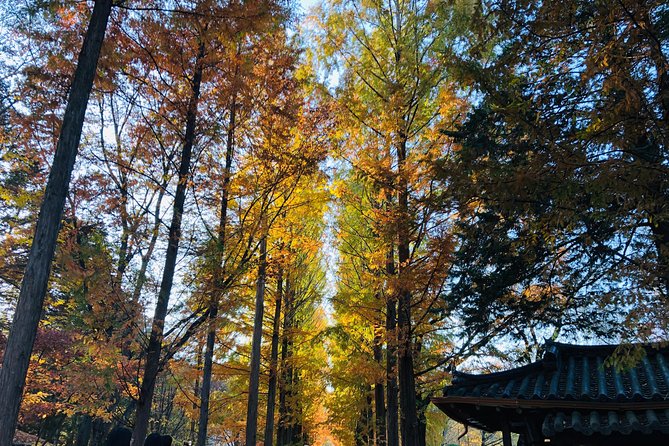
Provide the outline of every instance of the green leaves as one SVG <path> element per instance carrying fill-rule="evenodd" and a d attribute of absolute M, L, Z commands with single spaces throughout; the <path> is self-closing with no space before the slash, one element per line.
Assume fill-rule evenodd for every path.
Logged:
<path fill-rule="evenodd" d="M 651 222 L 667 219 L 667 140 L 660 129 L 668 120 L 660 100 L 662 88 L 659 75 L 668 62 L 653 55 L 653 47 L 662 34 L 655 31 L 663 8 L 659 3 L 606 5 L 602 3 L 574 1 L 559 5 L 529 1 L 481 3 L 489 16 L 488 26 L 498 27 L 491 40 L 504 51 L 494 52 L 489 66 L 481 65 L 479 47 L 488 43 L 470 35 L 456 62 L 455 74 L 480 94 L 480 101 L 454 136 L 461 147 L 443 170 L 460 212 L 458 260 L 452 296 L 455 308 L 463 304 L 471 322 L 486 322 L 492 330 L 500 317 L 516 318 L 528 326 L 560 327 L 578 332 L 593 330 L 606 336 L 615 320 L 636 327 L 640 313 L 628 307 L 620 308 L 614 296 L 630 293 L 647 295 L 648 301 L 635 303 L 650 310 L 657 295 L 667 295 L 665 238 L 659 226 L 653 231 Z M 508 293 L 517 297 L 538 284 L 547 288 L 539 308 L 534 300 L 503 298 Z M 483 311 L 491 305 L 497 310 L 494 317 Z M 653 321 L 662 327 L 667 321 Z"/>

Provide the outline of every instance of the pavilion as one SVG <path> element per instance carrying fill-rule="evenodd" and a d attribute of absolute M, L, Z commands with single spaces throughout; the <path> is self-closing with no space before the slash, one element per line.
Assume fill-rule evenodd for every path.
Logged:
<path fill-rule="evenodd" d="M 478 375 L 454 372 L 452 384 L 446 388 L 442 397 L 432 398 L 433 403 L 455 421 L 489 432 L 502 432 L 505 446 L 512 446 L 512 433 L 518 433 L 518 446 L 551 445 L 610 446 L 629 445 L 640 446 L 669 444 L 669 346 L 662 347 L 648 344 L 632 344 L 632 349 L 643 356 L 635 365 L 619 368 L 608 364 L 607 360 L 618 346 L 586 346 L 547 342 L 543 356 L 540 360 L 524 366 L 500 372 Z"/>

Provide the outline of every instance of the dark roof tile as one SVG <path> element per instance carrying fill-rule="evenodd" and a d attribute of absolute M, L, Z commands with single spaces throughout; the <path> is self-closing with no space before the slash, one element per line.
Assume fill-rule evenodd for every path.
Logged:
<path fill-rule="evenodd" d="M 598 433 L 608 435 L 619 433 L 627 435 L 633 432 L 641 432 L 645 434 L 657 433 L 669 433 L 669 410 L 648 410 L 643 411 L 578 411 L 549 413 L 544 419 L 542 426 L 542 432 L 547 438 L 568 430 L 572 430 L 587 435 Z"/>
<path fill-rule="evenodd" d="M 515 369 L 483 375 L 475 375 L 459 372 L 454 373 L 453 385 L 446 388 L 444 396 L 470 396 L 512 399 L 571 400 L 620 401 L 664 400 L 668 398 L 669 382 L 669 369 L 665 355 L 669 354 L 669 347 L 658 349 L 646 344 L 637 345 L 645 350 L 645 357 L 633 367 L 621 370 L 611 366 L 605 366 L 605 361 L 613 352 L 616 346 L 577 346 L 555 343 L 549 343 L 546 348 L 546 353 L 542 359 L 534 363 Z"/>

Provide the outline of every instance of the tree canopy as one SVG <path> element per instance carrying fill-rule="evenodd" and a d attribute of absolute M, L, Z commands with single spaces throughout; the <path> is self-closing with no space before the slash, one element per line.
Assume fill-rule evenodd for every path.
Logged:
<path fill-rule="evenodd" d="M 532 361 L 547 338 L 585 343 L 667 342 L 669 278 L 669 7 L 661 1 L 409 0 L 237 1 L 200 0 L 28 1 L 0 4 L 0 356 L 0 446 L 9 446 L 16 427 L 53 444 L 99 446 L 117 425 L 131 428 L 136 443 L 155 431 L 189 444 L 423 446 L 470 442 L 492 444 L 494 436 L 461 430 L 429 403 L 451 381 L 453 368 L 495 370 Z"/>

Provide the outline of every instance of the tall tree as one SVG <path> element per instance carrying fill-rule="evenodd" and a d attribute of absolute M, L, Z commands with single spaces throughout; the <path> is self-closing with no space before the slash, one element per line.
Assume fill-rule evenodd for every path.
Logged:
<path fill-rule="evenodd" d="M 372 199 L 363 196 L 362 200 L 377 217 L 377 222 L 370 226 L 378 242 L 371 244 L 375 262 L 366 261 L 365 269 L 388 278 L 383 295 L 389 300 L 387 312 L 388 348 L 396 353 L 387 355 L 389 377 L 396 372 L 399 395 L 399 423 L 402 445 L 420 444 L 416 397 L 416 365 L 418 326 L 430 312 L 448 269 L 447 263 L 427 265 L 434 256 L 447 256 L 449 235 L 445 217 L 432 205 L 437 194 L 430 184 L 434 177 L 430 166 L 448 147 L 444 138 L 435 133 L 437 122 L 453 119 L 458 104 L 445 81 L 445 67 L 437 53 L 445 48 L 450 29 L 446 21 L 440 21 L 439 8 L 435 3 L 394 1 L 365 4 L 344 1 L 333 2 L 324 10 L 321 40 L 324 60 L 339 71 L 339 79 L 331 91 L 340 105 L 342 131 L 346 136 L 342 155 L 352 166 L 353 175 L 363 178 L 364 190 Z M 388 384 L 387 437 L 389 446 L 398 446 L 396 433 L 392 432 L 395 415 L 392 377 Z M 433 272 L 432 278 L 419 277 L 427 271 Z M 412 313 L 424 304 L 417 315 Z"/>
<path fill-rule="evenodd" d="M 254 323 L 252 341 L 248 398 L 246 422 L 246 438 L 245 443 L 247 446 L 256 445 L 258 413 L 258 401 L 259 389 L 262 334 L 264 311 L 265 285 L 266 281 L 267 255 L 267 237 L 263 236 L 260 242 L 259 267 L 256 288 Z"/>
<path fill-rule="evenodd" d="M 323 405 L 322 380 L 319 371 L 325 358 L 322 344 L 323 326 L 323 316 L 318 307 L 324 288 L 324 274 L 319 264 L 321 243 L 319 239 L 323 230 L 322 218 L 325 202 L 323 190 L 307 190 L 299 193 L 307 206 L 301 206 L 288 213 L 275 233 L 285 243 L 281 255 L 281 264 L 285 285 L 283 291 L 283 321 L 281 333 L 281 353 L 279 363 L 279 406 L 276 445 L 287 445 L 305 442 L 309 433 L 314 433 L 319 422 L 317 409 Z M 311 185 L 322 184 L 323 178 L 313 178 Z"/>
<path fill-rule="evenodd" d="M 274 438 L 274 420 L 276 401 L 276 394 L 278 378 L 278 365 L 279 343 L 282 304 L 284 291 L 283 286 L 283 268 L 279 264 L 277 274 L 277 283 L 275 295 L 275 308 L 272 320 L 272 331 L 270 357 L 268 391 L 266 416 L 264 438 L 264 444 L 267 446 L 272 446 Z"/>
<path fill-rule="evenodd" d="M 150 336 L 147 347 L 147 354 L 137 406 L 133 436 L 133 441 L 138 444 L 143 443 L 148 430 L 152 404 L 156 381 L 161 365 L 161 354 L 165 324 L 174 277 L 181 232 L 181 226 L 187 189 L 191 173 L 191 158 L 196 136 L 196 123 L 201 84 L 204 70 L 205 44 L 202 40 L 204 36 L 200 35 L 197 44 L 197 51 L 193 64 L 193 74 L 189 84 L 191 90 L 187 105 L 185 120 L 185 132 L 178 173 L 178 180 L 172 212 L 172 219 L 170 225 L 162 279 L 155 308 Z"/>
<path fill-rule="evenodd" d="M 296 61 L 296 53 L 280 25 L 286 16 L 279 14 L 268 21 L 265 28 L 258 28 L 242 37 L 237 35 L 236 52 L 232 58 L 234 66 L 230 87 L 229 124 L 225 141 L 225 164 L 223 168 L 219 230 L 216 241 L 212 245 L 212 302 L 209 309 L 217 309 L 219 302 L 232 300 L 226 294 L 247 273 L 258 245 L 257 240 L 262 237 L 259 231 L 266 231 L 261 222 L 271 222 L 276 219 L 285 203 L 279 197 L 289 197 L 302 176 L 313 167 L 312 160 L 300 166 L 289 158 L 277 159 L 273 151 L 283 149 L 289 155 L 293 149 L 281 146 L 290 143 L 293 136 L 291 129 L 296 125 L 300 106 L 301 85 L 292 79 Z M 206 380 L 211 371 L 211 362 L 208 358 L 213 352 L 215 324 L 209 330 L 203 381 L 201 415 L 205 413 L 207 405 Z M 236 129 L 252 143 L 239 149 L 240 173 L 236 181 L 231 182 L 232 165 L 235 154 L 235 133 Z M 227 225 L 228 205 L 236 200 L 248 200 L 249 209 L 236 211 L 241 218 L 237 226 Z M 206 437 L 206 429 L 201 418 L 199 439 L 203 442 Z M 232 189 L 239 190 L 239 184 L 244 195 L 237 197 L 231 194 Z M 210 313 L 210 320 L 214 321 L 215 316 Z M 305 161 L 311 156 L 305 153 Z M 257 101 L 262 96 L 264 101 Z"/>
<path fill-rule="evenodd" d="M 229 198 L 229 190 L 232 172 L 232 163 L 234 155 L 235 141 L 235 132 L 238 103 L 236 85 L 239 72 L 239 66 L 236 60 L 229 109 L 229 119 L 226 139 L 225 162 L 223 174 L 220 209 L 220 215 L 213 264 L 214 271 L 213 278 L 214 285 L 209 308 L 209 324 L 206 341 L 200 402 L 200 410 L 198 426 L 197 446 L 205 446 L 206 442 L 209 413 L 209 400 L 211 389 L 211 382 L 216 333 L 216 324 L 221 293 L 225 292 L 225 277 L 223 269 L 225 254 Z M 239 49 L 236 55 L 239 56 Z"/>
<path fill-rule="evenodd" d="M 0 386 L 2 393 L 0 400 L 0 446 L 9 446 L 12 442 L 28 365 L 41 313 L 62 215 L 71 175 L 76 157 L 89 95 L 92 88 L 99 56 L 112 5 L 112 0 L 100 0 L 95 3 L 72 83 L 53 162 L 40 212 L 12 326 L 0 373 Z"/>
<path fill-rule="evenodd" d="M 148 83 L 147 90 L 159 99 L 161 127 L 155 131 L 157 141 L 163 132 L 172 135 L 172 139 L 180 141 L 181 153 L 172 209 L 172 219 L 167 236 L 167 247 L 162 278 L 146 352 L 146 359 L 139 393 L 133 439 L 141 442 L 146 434 L 150 417 L 152 396 L 158 374 L 176 353 L 207 319 L 210 311 L 218 309 L 205 302 L 195 302 L 191 312 L 166 332 L 173 335 L 163 348 L 165 322 L 169 309 L 170 295 L 173 285 L 187 193 L 192 186 L 194 200 L 198 203 L 194 187 L 197 169 L 190 165 L 205 153 L 205 142 L 210 141 L 212 145 L 225 138 L 220 126 L 216 125 L 216 104 L 227 103 L 231 96 L 217 93 L 235 90 L 217 88 L 224 84 L 222 64 L 229 56 L 230 39 L 245 29 L 252 29 L 273 11 L 271 3 L 254 2 L 221 4 L 217 2 L 202 1 L 192 6 L 193 10 L 151 10 L 151 15 L 142 21 L 138 31 L 131 35 L 131 44 L 137 53 L 142 65 L 146 67 L 146 79 L 156 74 L 161 88 Z M 254 235 L 242 244 L 242 264 L 253 255 Z M 201 397 L 208 398 L 208 383 L 202 382 Z M 185 123 L 185 130 L 181 132 L 173 127 L 175 121 Z M 176 45 L 184 57 L 172 56 Z M 203 104 L 200 98 L 204 90 L 209 100 Z M 232 162 L 232 145 L 229 148 L 228 165 Z M 219 21 L 214 19 L 228 15 L 229 21 Z M 205 354 L 213 354 L 213 345 Z M 206 437 L 206 430 L 202 428 L 202 435 Z M 233 132 L 228 140 L 232 143 Z M 205 359 L 205 364 L 209 365 L 210 360 Z"/>
<path fill-rule="evenodd" d="M 385 322 L 387 351 L 386 364 L 386 388 L 387 402 L 386 417 L 387 441 L 389 445 L 399 445 L 398 430 L 398 389 L 396 367 L 396 357 L 397 347 L 396 343 L 397 313 L 397 305 L 396 298 L 389 292 L 386 298 L 386 318 Z M 395 273 L 395 263 L 394 246 L 391 244 L 387 251 L 386 258 L 385 271 L 391 278 Z"/>

